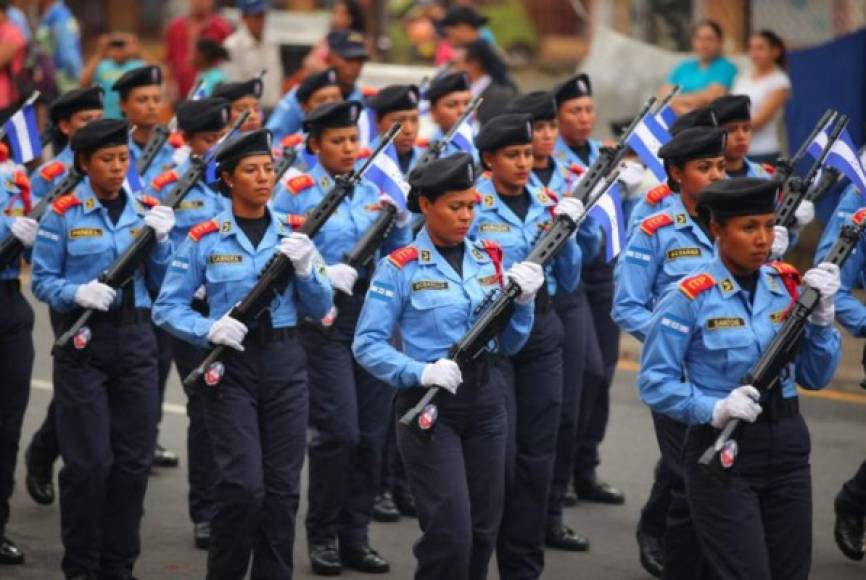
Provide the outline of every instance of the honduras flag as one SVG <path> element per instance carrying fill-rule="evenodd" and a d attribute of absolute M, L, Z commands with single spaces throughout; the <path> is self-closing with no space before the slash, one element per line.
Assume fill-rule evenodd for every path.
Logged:
<path fill-rule="evenodd" d="M 861 193 L 866 193 L 866 171 L 854 145 L 851 137 L 847 129 L 843 128 L 827 155 L 824 164 L 836 169 L 846 176 Z M 807 149 L 808 153 L 815 159 L 819 157 L 829 138 L 832 120 L 816 136 Z"/>
<path fill-rule="evenodd" d="M 665 130 L 669 130 L 678 117 L 669 103 L 654 115 L 656 120 Z"/>
<path fill-rule="evenodd" d="M 142 181 L 137 169 L 137 165 L 134 158 L 131 157 L 126 178 L 123 185 L 124 189 L 133 195 L 141 192 L 144 188 Z"/>
<path fill-rule="evenodd" d="M 366 178 L 376 184 L 379 188 L 381 193 L 388 195 L 398 206 L 402 210 L 407 210 L 406 200 L 410 187 L 404 178 L 397 161 L 397 154 L 395 146 L 392 142 L 384 151 L 373 160 L 365 175 Z"/>
<path fill-rule="evenodd" d="M 462 151 L 471 154 L 474 152 L 474 132 L 470 118 L 465 118 L 454 135 L 452 141 L 453 144 Z"/>
<path fill-rule="evenodd" d="M 807 153 L 815 159 L 818 159 L 829 138 L 829 135 L 836 120 L 835 117 L 829 120 L 822 130 L 817 133 L 812 142 L 807 146 Z"/>
<path fill-rule="evenodd" d="M 659 181 L 663 182 L 668 178 L 662 161 L 658 156 L 659 149 L 665 144 L 670 141 L 671 137 L 655 116 L 648 113 L 637 125 L 626 142 L 637 154 Z"/>
<path fill-rule="evenodd" d="M 607 262 L 612 261 L 620 252 L 626 233 L 621 201 L 619 183 L 615 181 L 592 207 L 587 214 L 599 223 L 606 236 L 605 258 Z"/>
<path fill-rule="evenodd" d="M 359 139 L 359 143 L 361 147 L 370 147 L 370 145 L 376 138 L 378 134 L 376 116 L 375 112 L 370 107 L 364 107 L 358 117 Z"/>
<path fill-rule="evenodd" d="M 42 146 L 36 118 L 36 112 L 32 104 L 27 104 L 4 123 L 3 130 L 8 139 L 12 152 L 12 157 L 16 163 L 24 164 L 41 155 L 42 151 Z"/>

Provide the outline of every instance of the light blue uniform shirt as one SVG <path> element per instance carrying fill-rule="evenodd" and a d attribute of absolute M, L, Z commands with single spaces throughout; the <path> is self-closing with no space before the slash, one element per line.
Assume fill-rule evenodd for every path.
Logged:
<path fill-rule="evenodd" d="M 586 169 L 594 163 L 598 158 L 601 142 L 594 139 L 588 140 L 590 154 L 587 165 L 565 142 L 560 135 L 556 141 L 553 156 L 555 160 L 565 168 L 569 168 L 576 164 L 579 167 Z"/>
<path fill-rule="evenodd" d="M 466 151 L 455 144 L 454 139 L 446 144 L 439 158 L 445 158 L 455 154 L 463 152 L 471 154 L 476 165 L 480 165 L 480 154 L 473 142 L 469 144 L 470 149 Z M 441 129 L 437 128 L 429 140 L 429 143 L 432 144 L 440 140 L 445 136 Z"/>
<path fill-rule="evenodd" d="M 863 196 L 855 186 L 851 183 L 842 193 L 836 208 L 825 227 L 816 250 L 814 264 L 820 263 L 837 240 L 839 236 L 842 226 L 849 222 L 852 215 L 860 209 L 866 206 L 866 201 Z"/>
<path fill-rule="evenodd" d="M 94 84 L 99 86 L 103 89 L 104 93 L 103 109 L 105 118 L 112 118 L 119 119 L 123 118 L 120 109 L 120 100 L 119 93 L 111 88 L 122 75 L 131 70 L 148 65 L 145 61 L 138 59 L 131 59 L 119 64 L 115 61 L 110 59 L 103 59 L 97 65 L 94 74 L 93 80 Z"/>
<path fill-rule="evenodd" d="M 146 187 L 156 177 L 175 167 L 174 156 L 176 149 L 167 142 L 161 148 L 145 173 L 140 176 L 143 184 Z M 130 137 L 129 146 L 132 160 L 136 160 L 142 157 L 144 148 L 136 143 Z"/>
<path fill-rule="evenodd" d="M 276 107 L 271 113 L 264 127 L 272 131 L 274 143 L 278 143 L 286 136 L 300 131 L 305 114 L 301 105 L 296 96 L 297 87 L 287 92 L 281 99 Z M 363 102 L 364 98 L 360 89 L 357 85 L 346 100 L 357 100 Z"/>
<path fill-rule="evenodd" d="M 72 165 L 74 160 L 74 154 L 68 145 L 52 160 L 44 163 L 38 167 L 30 176 L 33 195 L 42 198 L 51 190 L 53 186 L 62 180 Z M 55 167 L 61 167 L 62 171 L 51 177 L 49 175 Z"/>

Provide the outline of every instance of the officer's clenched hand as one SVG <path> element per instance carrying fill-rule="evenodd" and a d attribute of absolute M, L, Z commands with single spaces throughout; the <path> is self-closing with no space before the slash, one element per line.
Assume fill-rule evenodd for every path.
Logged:
<path fill-rule="evenodd" d="M 744 385 L 736 388 L 725 398 L 716 402 L 713 410 L 711 423 L 715 428 L 720 429 L 732 419 L 739 419 L 750 423 L 754 422 L 762 411 L 761 407 L 757 402 L 761 396 L 753 385 Z"/>
<path fill-rule="evenodd" d="M 538 264 L 531 262 L 524 261 L 513 265 L 506 273 L 507 277 L 515 282 L 521 288 L 521 292 L 516 302 L 523 305 L 528 304 L 534 300 L 536 294 L 544 281 L 544 275 L 542 267 Z"/>
<path fill-rule="evenodd" d="M 353 293 L 353 287 L 358 277 L 358 273 L 356 269 L 346 264 L 338 263 L 337 264 L 326 266 L 326 273 L 333 287 L 337 290 L 351 296 Z"/>
<path fill-rule="evenodd" d="M 407 210 L 402 210 L 390 196 L 382 193 L 379 198 L 380 203 L 386 203 L 395 207 L 397 211 L 395 225 L 399 228 L 407 227 L 412 218 L 412 214 Z"/>
<path fill-rule="evenodd" d="M 21 242 L 25 248 L 29 248 L 33 246 L 38 228 L 38 222 L 32 218 L 26 217 L 16 217 L 13 222 L 10 229 L 13 236 Z"/>
<path fill-rule="evenodd" d="M 452 394 L 456 394 L 458 388 L 462 382 L 462 373 L 457 363 L 449 359 L 439 359 L 434 363 L 428 364 L 424 367 L 421 378 L 422 385 L 429 387 L 436 386 L 444 389 Z"/>
<path fill-rule="evenodd" d="M 227 313 L 212 324 L 208 332 L 207 338 L 211 343 L 224 345 L 239 351 L 243 352 L 244 350 L 242 343 L 248 331 L 246 325 L 233 318 Z"/>
<path fill-rule="evenodd" d="M 803 200 L 797 208 L 794 213 L 797 228 L 801 229 L 805 227 L 814 220 L 815 214 L 815 208 L 814 203 L 808 200 Z"/>
<path fill-rule="evenodd" d="M 771 245 L 770 259 L 774 260 L 777 259 L 781 259 L 788 249 L 789 243 L 789 234 L 787 228 L 777 224 L 774 228 L 775 234 L 772 246 Z"/>
<path fill-rule="evenodd" d="M 570 197 L 565 197 L 555 206 L 554 213 L 558 215 L 561 214 L 567 215 L 572 221 L 577 222 L 583 215 L 585 211 L 583 203 L 578 199 Z"/>
<path fill-rule="evenodd" d="M 279 247 L 279 251 L 288 258 L 290 259 L 297 275 L 303 278 L 309 277 L 312 272 L 313 262 L 316 256 L 316 251 L 313 243 L 307 235 L 299 232 L 294 232 L 288 236 L 282 239 Z"/>
<path fill-rule="evenodd" d="M 109 286 L 96 280 L 93 280 L 85 284 L 80 285 L 76 290 L 74 297 L 75 302 L 80 306 L 86 309 L 93 309 L 103 311 L 107 311 L 114 300 L 116 295 L 116 290 Z"/>
<path fill-rule="evenodd" d="M 175 224 L 175 217 L 172 208 L 167 206 L 159 205 L 154 207 L 144 215 L 144 223 L 155 231 L 158 242 L 164 242 L 168 237 Z"/>
<path fill-rule="evenodd" d="M 805 283 L 819 292 L 821 297 L 818 303 L 809 318 L 810 322 L 818 326 L 827 326 L 833 323 L 835 312 L 834 298 L 841 285 L 839 266 L 826 262 L 822 262 L 817 266 L 807 271 L 803 278 Z"/>

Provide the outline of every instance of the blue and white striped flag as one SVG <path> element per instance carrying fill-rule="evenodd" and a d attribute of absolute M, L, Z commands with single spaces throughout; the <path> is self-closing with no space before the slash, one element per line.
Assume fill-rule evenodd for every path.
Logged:
<path fill-rule="evenodd" d="M 134 156 L 130 156 L 130 161 L 128 171 L 123 186 L 127 191 L 134 195 L 140 192 L 145 188 L 138 172 Z"/>
<path fill-rule="evenodd" d="M 369 107 L 364 107 L 358 117 L 359 139 L 359 143 L 361 147 L 370 147 L 370 144 L 375 140 L 378 135 L 376 116 L 375 112 Z"/>
<path fill-rule="evenodd" d="M 677 120 L 678 116 L 674 111 L 670 104 L 668 104 L 655 114 L 655 118 L 664 129 L 669 130 L 673 123 Z"/>
<path fill-rule="evenodd" d="M 663 162 L 658 156 L 658 150 L 672 138 L 666 129 L 661 125 L 656 117 L 648 113 L 637 125 L 632 133 L 628 138 L 626 142 L 637 154 L 659 181 L 665 181 L 667 177 Z"/>
<path fill-rule="evenodd" d="M 470 119 L 468 118 L 463 121 L 458 129 L 453 136 L 452 143 L 462 151 L 468 153 L 473 153 L 474 149 L 474 138 L 475 134 Z"/>
<path fill-rule="evenodd" d="M 825 160 L 824 165 L 835 168 L 847 177 L 860 192 L 866 194 L 866 171 L 847 128 L 843 128 L 837 139 L 833 144 Z M 812 143 L 807 147 L 807 151 L 815 160 L 819 157 L 829 138 L 831 121 L 816 136 Z"/>
<path fill-rule="evenodd" d="M 37 122 L 35 108 L 31 105 L 26 105 L 3 124 L 3 128 L 11 148 L 12 156 L 16 163 L 23 164 L 28 162 L 41 155 L 42 147 Z"/>
<path fill-rule="evenodd" d="M 402 210 L 406 210 L 406 200 L 410 187 L 404 178 L 397 161 L 397 154 L 395 146 L 392 142 L 384 151 L 373 160 L 365 175 L 365 177 L 377 185 L 381 192 L 389 196 Z"/>
<path fill-rule="evenodd" d="M 605 255 L 606 262 L 610 262 L 620 253 L 625 235 L 625 224 L 622 209 L 621 196 L 619 183 L 615 182 L 611 185 L 594 206 L 590 210 L 588 215 L 599 223 L 606 236 Z"/>
<path fill-rule="evenodd" d="M 205 83 L 201 83 L 193 92 L 188 100 L 195 101 L 200 100 L 206 98 L 208 95 L 207 89 Z"/>

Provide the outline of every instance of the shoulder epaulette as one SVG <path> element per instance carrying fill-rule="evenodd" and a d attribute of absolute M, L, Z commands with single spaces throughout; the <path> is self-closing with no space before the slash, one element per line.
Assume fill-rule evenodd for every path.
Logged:
<path fill-rule="evenodd" d="M 371 149 L 367 147 L 363 147 L 358 151 L 357 156 L 358 159 L 365 159 L 371 156 L 372 152 L 372 150 Z"/>
<path fill-rule="evenodd" d="M 662 201 L 665 198 L 669 196 L 673 193 L 668 184 L 662 184 L 655 187 L 648 192 L 645 197 L 646 202 L 652 205 L 656 205 Z"/>
<path fill-rule="evenodd" d="M 684 279 L 679 282 L 678 286 L 681 292 L 686 295 L 689 299 L 694 300 L 697 296 L 713 287 L 716 283 L 715 279 L 708 273 L 704 273 L 692 276 Z"/>
<path fill-rule="evenodd" d="M 155 197 L 148 195 L 143 195 L 138 198 L 138 200 L 141 204 L 149 208 L 152 208 L 160 205 L 160 200 Z"/>
<path fill-rule="evenodd" d="M 866 219 L 866 208 L 862 208 L 856 212 L 852 215 L 850 219 L 854 224 L 859 225 Z"/>
<path fill-rule="evenodd" d="M 646 218 L 642 222 L 641 229 L 644 233 L 651 236 L 655 234 L 658 229 L 673 224 L 674 222 L 673 218 L 667 213 L 657 213 Z"/>
<path fill-rule="evenodd" d="M 360 88 L 362 96 L 369 98 L 378 95 L 379 89 L 375 87 L 369 86 L 365 86 Z"/>
<path fill-rule="evenodd" d="M 423 148 L 428 148 L 430 143 L 429 139 L 423 138 L 418 138 L 416 141 L 416 146 Z"/>
<path fill-rule="evenodd" d="M 584 167 L 577 163 L 573 163 L 568 167 L 568 171 L 578 176 L 582 175 L 586 170 Z"/>
<path fill-rule="evenodd" d="M 181 148 L 185 145 L 185 141 L 182 134 L 179 132 L 174 132 L 169 135 L 168 141 L 169 145 L 175 149 Z"/>
<path fill-rule="evenodd" d="M 395 266 L 401 269 L 410 262 L 418 259 L 419 253 L 417 247 L 413 246 L 407 246 L 394 251 L 388 256 L 388 260 Z"/>
<path fill-rule="evenodd" d="M 165 186 L 175 182 L 180 178 L 176 171 L 171 170 L 157 176 L 153 179 L 151 184 L 153 188 L 158 191 L 161 191 Z"/>
<path fill-rule="evenodd" d="M 775 272 L 780 276 L 785 287 L 793 301 L 797 300 L 799 293 L 799 289 L 802 279 L 800 272 L 793 265 L 780 261 L 774 261 L 766 264 Z"/>
<path fill-rule="evenodd" d="M 66 171 L 66 166 L 60 161 L 55 161 L 44 166 L 40 171 L 40 176 L 49 181 L 53 181 L 57 177 Z"/>
<path fill-rule="evenodd" d="M 775 175 L 776 171 L 776 167 L 773 165 L 769 163 L 762 163 L 761 166 L 764 170 L 766 172 L 770 175 Z"/>
<path fill-rule="evenodd" d="M 304 135 L 300 133 L 296 133 L 285 136 L 280 143 L 283 148 L 293 148 L 301 144 L 304 139 Z"/>
<path fill-rule="evenodd" d="M 285 181 L 286 188 L 294 195 L 297 195 L 315 185 L 315 180 L 308 174 L 302 174 L 290 178 Z"/>
<path fill-rule="evenodd" d="M 55 212 L 60 215 L 64 215 L 70 208 L 81 205 L 81 200 L 73 193 L 69 193 L 58 198 L 51 204 Z"/>
<path fill-rule="evenodd" d="M 782 261 L 773 261 L 766 264 L 778 273 L 783 276 L 788 275 L 793 275 L 800 276 L 800 273 L 797 268 L 790 264 Z"/>
<path fill-rule="evenodd" d="M 189 238 L 197 242 L 201 240 L 205 235 L 219 231 L 219 225 L 216 220 L 212 219 L 198 224 L 189 230 L 188 234 Z"/>
<path fill-rule="evenodd" d="M 293 230 L 297 230 L 301 228 L 305 224 L 306 220 L 306 216 L 297 214 L 287 214 L 286 218 L 286 222 Z"/>

